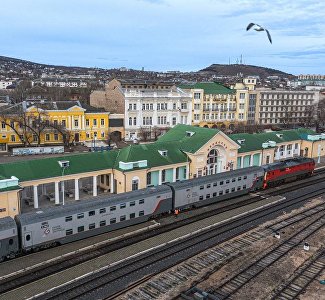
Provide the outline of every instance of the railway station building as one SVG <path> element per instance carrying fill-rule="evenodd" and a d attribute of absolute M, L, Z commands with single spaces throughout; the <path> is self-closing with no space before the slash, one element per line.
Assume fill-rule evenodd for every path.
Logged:
<path fill-rule="evenodd" d="M 310 130 L 305 129 L 270 132 L 259 134 L 239 134 L 226 136 L 221 130 L 185 125 L 177 125 L 153 143 L 133 144 L 121 149 L 107 151 L 73 154 L 37 159 L 28 158 L 14 162 L 0 164 L 0 217 L 10 216 L 44 207 L 66 204 L 72 202 L 104 196 L 109 198 L 110 194 L 121 193 L 159 185 L 169 182 L 189 179 L 251 166 L 256 166 L 299 155 L 313 157 L 316 161 L 325 155 L 325 135 L 319 135 Z"/>

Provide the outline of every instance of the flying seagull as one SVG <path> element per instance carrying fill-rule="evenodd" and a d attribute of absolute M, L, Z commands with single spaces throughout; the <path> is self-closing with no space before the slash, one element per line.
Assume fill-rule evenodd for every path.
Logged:
<path fill-rule="evenodd" d="M 257 24 L 253 23 L 249 23 L 246 29 L 247 31 L 251 29 L 254 25 L 255 26 L 254 30 L 259 31 L 265 31 L 267 34 L 269 40 L 272 45 L 272 41 L 271 36 L 268 30 Z"/>

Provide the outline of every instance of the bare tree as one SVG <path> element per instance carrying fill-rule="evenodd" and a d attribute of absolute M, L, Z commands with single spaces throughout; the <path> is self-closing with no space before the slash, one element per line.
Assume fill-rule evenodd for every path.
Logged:
<path fill-rule="evenodd" d="M 308 105 L 310 106 L 306 106 L 304 112 L 304 116 L 303 120 L 305 127 L 310 127 L 315 124 L 315 120 L 316 108 L 314 105 Z"/>
<path fill-rule="evenodd" d="M 155 125 L 152 129 L 152 132 L 154 136 L 154 137 L 155 142 L 162 133 L 161 128 L 160 128 L 156 126 Z"/>
<path fill-rule="evenodd" d="M 147 142 L 150 137 L 150 132 L 149 128 L 145 127 L 140 127 L 139 132 L 139 136 L 141 140 Z"/>

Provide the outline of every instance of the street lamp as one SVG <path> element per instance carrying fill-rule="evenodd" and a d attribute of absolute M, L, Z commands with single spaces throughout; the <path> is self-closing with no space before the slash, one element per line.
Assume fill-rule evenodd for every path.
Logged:
<path fill-rule="evenodd" d="M 66 160 L 64 161 L 58 161 L 59 164 L 62 170 L 61 176 L 62 178 L 62 204 L 65 205 L 65 192 L 64 179 L 64 175 L 65 169 L 69 167 L 70 166 L 70 162 Z"/>

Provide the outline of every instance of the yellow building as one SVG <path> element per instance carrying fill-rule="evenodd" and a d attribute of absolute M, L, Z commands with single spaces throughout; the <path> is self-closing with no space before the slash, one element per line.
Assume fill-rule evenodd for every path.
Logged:
<path fill-rule="evenodd" d="M 10 107 L 2 107 L 0 114 L 0 120 L 1 124 L 0 131 L 0 151 L 7 151 L 8 147 L 23 146 L 58 145 L 73 143 L 83 143 L 87 142 L 96 144 L 97 141 L 107 141 L 109 137 L 109 113 L 102 109 L 92 107 L 78 101 L 59 101 L 55 102 L 37 101 L 27 101 Z"/>

